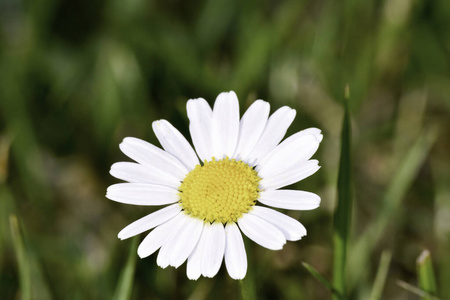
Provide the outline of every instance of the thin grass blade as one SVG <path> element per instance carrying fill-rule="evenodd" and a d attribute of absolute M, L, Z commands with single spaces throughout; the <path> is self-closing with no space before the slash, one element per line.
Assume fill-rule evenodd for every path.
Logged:
<path fill-rule="evenodd" d="M 333 285 L 341 294 L 346 295 L 346 289 L 345 285 L 346 275 L 347 248 L 350 232 L 350 226 L 352 214 L 352 174 L 351 145 L 351 133 L 350 116 L 348 106 L 348 102 L 349 94 L 347 85 L 346 90 L 346 101 L 344 101 L 345 110 L 342 128 L 341 141 L 341 150 L 337 189 L 338 195 L 337 207 L 334 216 L 333 242 L 334 246 L 333 253 Z M 332 299 L 338 299 L 335 294 Z"/>
<path fill-rule="evenodd" d="M 384 250 L 381 256 L 380 263 L 378 269 L 373 287 L 371 293 L 370 300 L 377 300 L 382 299 L 382 295 L 386 281 L 386 280 L 388 273 L 392 255 L 391 251 L 388 250 Z"/>
<path fill-rule="evenodd" d="M 419 287 L 423 290 L 430 294 L 436 294 L 437 288 L 430 252 L 428 250 L 424 250 L 418 258 L 416 262 L 417 268 Z M 423 300 L 431 300 L 426 296 L 421 298 Z"/>
<path fill-rule="evenodd" d="M 251 268 L 248 268 L 248 270 L 245 278 L 241 280 L 239 280 L 240 285 L 241 297 L 242 300 L 253 300 L 257 299 L 255 282 L 254 279 L 253 272 Z"/>
<path fill-rule="evenodd" d="M 440 300 L 440 298 L 436 297 L 421 289 L 406 282 L 399 280 L 397 281 L 397 285 L 406 290 L 414 294 L 423 298 L 426 297 L 430 300 Z"/>
<path fill-rule="evenodd" d="M 10 226 L 12 237 L 14 249 L 16 253 L 19 275 L 21 299 L 26 300 L 30 300 L 32 295 L 31 286 L 31 271 L 30 266 L 29 259 L 26 252 L 22 235 L 20 231 L 19 224 L 18 220 L 16 215 L 10 215 Z"/>
<path fill-rule="evenodd" d="M 136 236 L 132 241 L 129 252 L 126 265 L 122 271 L 117 288 L 114 295 L 114 300 L 126 300 L 130 299 L 132 291 L 133 282 L 136 265 L 136 261 L 137 253 L 136 255 L 138 240 Z"/>
<path fill-rule="evenodd" d="M 302 262 L 302 264 L 309 273 L 314 277 L 323 285 L 333 294 L 333 298 L 335 295 L 337 299 L 342 300 L 346 300 L 347 298 L 342 294 L 327 280 L 315 269 L 312 266 L 305 262 Z"/>
<path fill-rule="evenodd" d="M 354 286 L 365 270 L 361 266 L 367 265 L 373 249 L 383 236 L 387 227 L 390 223 L 399 213 L 401 206 L 401 202 L 423 164 L 431 149 L 437 137 L 437 128 L 431 127 L 421 133 L 410 149 L 405 155 L 396 172 L 384 196 L 382 207 L 377 215 L 377 219 L 370 225 L 357 241 L 352 250 L 352 263 L 349 267 L 350 286 Z"/>

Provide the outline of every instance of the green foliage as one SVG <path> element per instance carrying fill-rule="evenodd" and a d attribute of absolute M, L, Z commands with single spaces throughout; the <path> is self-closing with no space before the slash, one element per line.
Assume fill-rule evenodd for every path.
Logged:
<path fill-rule="evenodd" d="M 127 207 L 104 198 L 106 187 L 117 181 L 108 174 L 111 163 L 127 159 L 117 146 L 125 136 L 134 136 L 159 145 L 151 129 L 152 120 L 167 119 L 189 137 L 185 105 L 189 98 L 203 97 L 211 103 L 220 91 L 235 90 L 239 96 L 242 113 L 255 98 L 270 101 L 272 111 L 286 104 L 298 110 L 289 134 L 313 126 L 323 130 L 324 139 L 315 157 L 323 168 L 315 175 L 295 185 L 296 189 L 311 191 L 322 197 L 321 207 L 311 212 L 286 212 L 306 225 L 309 234 L 298 242 L 289 242 L 282 251 L 272 252 L 245 240 L 251 274 L 243 283 L 257 299 L 327 299 L 344 285 L 347 299 L 390 299 L 415 294 L 432 299 L 450 299 L 450 229 L 448 225 L 450 168 L 448 129 L 450 125 L 450 1 L 402 0 L 355 1 L 296 0 L 274 1 L 155 1 L 139 0 L 69 1 L 0 1 L 0 299 L 237 299 L 240 294 L 240 284 L 230 279 L 223 267 L 215 278 L 190 281 L 185 277 L 185 267 L 161 269 L 156 266 L 155 256 L 140 260 L 134 250 L 144 234 L 132 241 L 119 241 L 116 235 L 124 226 L 154 210 L 150 208 Z M 341 96 L 346 83 L 352 88 L 347 110 L 351 117 L 351 136 L 340 138 L 343 115 Z M 345 184 L 346 195 L 353 194 L 353 210 L 336 202 L 336 194 L 344 192 L 340 162 L 345 162 L 346 174 L 353 177 L 353 185 Z M 424 249 L 429 249 L 434 268 L 432 281 L 426 264 L 416 269 L 416 259 Z M 352 165 L 339 157 L 340 145 L 350 145 Z M 316 280 L 336 277 L 338 273 L 339 284 Z M 303 261 L 315 268 L 313 272 L 302 267 Z M 340 246 L 333 245 L 333 237 L 340 237 Z"/>

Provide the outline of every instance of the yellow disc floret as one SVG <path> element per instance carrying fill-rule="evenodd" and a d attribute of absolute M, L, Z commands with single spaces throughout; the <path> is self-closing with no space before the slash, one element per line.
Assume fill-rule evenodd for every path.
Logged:
<path fill-rule="evenodd" d="M 180 203 L 184 211 L 191 216 L 209 222 L 220 222 L 224 224 L 230 222 L 235 222 L 245 213 L 251 210 L 258 198 L 259 194 L 259 184 L 260 178 L 255 170 L 247 164 L 241 161 L 227 158 L 221 160 L 217 160 L 205 161 L 203 165 L 197 165 L 192 171 L 187 174 L 179 188 Z"/>

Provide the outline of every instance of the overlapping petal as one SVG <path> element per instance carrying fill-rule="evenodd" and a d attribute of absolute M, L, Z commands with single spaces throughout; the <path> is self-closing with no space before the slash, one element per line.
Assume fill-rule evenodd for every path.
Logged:
<path fill-rule="evenodd" d="M 144 239 L 139 246 L 137 251 L 139 256 L 142 258 L 146 257 L 152 254 L 156 251 L 167 241 L 168 237 L 172 231 L 174 226 L 183 218 L 183 213 L 179 213 L 174 217 L 166 222 L 152 230 Z"/>
<path fill-rule="evenodd" d="M 238 220 L 238 224 L 240 228 L 245 235 L 256 243 L 266 248 L 273 250 L 281 250 L 283 246 L 286 242 L 286 239 L 283 233 L 273 225 L 265 220 L 255 215 L 250 211 L 249 213 L 245 214 Z"/>
<path fill-rule="evenodd" d="M 177 269 L 182 263 L 183 264 L 192 252 L 198 242 L 204 226 L 203 221 L 199 219 L 189 217 L 185 216 L 188 221 L 181 229 L 172 239 L 171 243 L 169 244 L 171 248 L 170 259 L 169 264 Z"/>
<path fill-rule="evenodd" d="M 226 240 L 225 239 L 225 230 L 222 223 L 205 223 L 203 229 L 201 236 L 194 250 L 188 259 L 187 268 L 187 275 L 189 279 L 197 280 L 201 275 L 207 277 L 211 277 L 215 276 L 220 268 L 224 256 Z"/>
<path fill-rule="evenodd" d="M 269 190 L 278 189 L 292 184 L 300 181 L 308 177 L 316 172 L 320 167 L 317 160 L 309 160 L 309 161 L 302 163 L 294 168 L 294 167 L 290 168 L 288 171 L 269 177 L 264 178 L 260 181 L 260 185 L 263 190 Z"/>
<path fill-rule="evenodd" d="M 265 220 L 273 225 L 282 232 L 287 240 L 292 241 L 296 241 L 300 239 L 306 235 L 306 229 L 301 223 L 294 219 L 284 214 L 269 208 L 258 206 L 254 206 L 250 213 L 253 215 Z"/>
<path fill-rule="evenodd" d="M 246 111 L 241 119 L 239 127 L 239 135 L 236 149 L 233 158 L 240 160 L 247 157 L 255 147 L 261 136 L 267 123 L 267 120 L 269 115 L 270 107 L 269 103 L 262 100 L 257 100 Z"/>
<path fill-rule="evenodd" d="M 187 267 L 187 277 L 192 280 L 197 280 L 202 274 L 202 266 L 203 250 L 207 241 L 207 237 L 206 239 L 207 234 L 206 233 L 209 228 L 210 224 L 206 223 L 204 226 L 203 231 L 197 244 L 193 251 L 188 258 Z"/>
<path fill-rule="evenodd" d="M 293 121 L 296 115 L 296 111 L 286 106 L 279 109 L 272 114 L 268 120 L 266 125 L 263 131 L 261 136 L 253 150 L 249 156 L 243 159 L 251 165 L 256 165 L 264 156 L 275 148 L 283 138 L 285 135 L 287 130 Z"/>
<path fill-rule="evenodd" d="M 149 143 L 139 139 L 130 137 L 126 137 L 119 146 L 123 153 L 132 159 L 148 168 L 152 171 L 153 169 L 163 170 L 167 173 L 175 177 L 181 181 L 189 171 L 179 160 L 167 152 Z"/>
<path fill-rule="evenodd" d="M 135 221 L 124 228 L 119 232 L 118 237 L 123 240 L 141 233 L 151 229 L 169 220 L 178 214 L 181 210 L 181 206 L 177 203 L 166 207 Z"/>
<path fill-rule="evenodd" d="M 287 171 L 297 165 L 310 159 L 317 150 L 320 142 L 322 138 L 319 130 L 315 128 L 311 128 L 299 132 L 291 136 L 281 143 L 261 160 L 256 168 L 260 177 L 264 178 L 273 176 Z"/>
<path fill-rule="evenodd" d="M 182 212 L 177 215 L 177 223 L 173 225 L 172 229 L 167 236 L 160 249 L 157 258 L 157 265 L 161 267 L 161 268 L 165 268 L 170 265 L 170 260 L 172 251 L 173 251 L 176 239 L 183 231 L 183 229 L 187 227 L 192 219 L 186 215 Z"/>
<path fill-rule="evenodd" d="M 183 135 L 171 124 L 165 120 L 154 121 L 152 125 L 153 129 L 156 136 L 164 149 L 178 159 L 191 171 L 199 162 L 198 158 L 195 152 L 192 147 Z"/>
<path fill-rule="evenodd" d="M 115 177 L 119 179 L 133 183 L 146 183 L 157 184 L 170 187 L 176 189 L 181 185 L 181 180 L 177 178 L 171 174 L 165 171 L 158 168 L 149 168 L 143 165 L 138 163 L 128 162 L 118 162 L 111 166 L 110 174 Z"/>

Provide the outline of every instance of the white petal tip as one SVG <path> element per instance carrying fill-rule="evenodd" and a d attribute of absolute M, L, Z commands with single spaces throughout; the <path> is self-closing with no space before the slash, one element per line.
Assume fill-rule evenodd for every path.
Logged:
<path fill-rule="evenodd" d="M 138 249 L 137 253 L 140 258 L 142 259 L 148 256 L 149 255 L 147 255 Z"/>
<path fill-rule="evenodd" d="M 117 236 L 120 240 L 125 240 L 135 235 L 129 236 L 127 236 L 123 230 L 119 232 Z"/>
<path fill-rule="evenodd" d="M 123 146 L 124 147 L 127 143 L 128 144 L 132 143 L 136 141 L 140 141 L 140 139 L 133 137 L 125 137 L 119 145 L 119 147 L 121 150 Z"/>
<path fill-rule="evenodd" d="M 323 140 L 323 135 L 321 134 L 317 135 L 316 134 L 316 138 L 319 143 Z"/>
<path fill-rule="evenodd" d="M 245 278 L 245 274 L 242 276 L 237 275 L 239 276 L 232 276 L 230 275 L 231 278 L 235 280 L 243 280 Z"/>
<path fill-rule="evenodd" d="M 139 246 L 137 250 L 137 252 L 138 256 L 142 259 L 147 257 L 151 254 L 153 253 L 148 253 L 148 251 L 144 251 L 146 250 L 140 246 Z"/>
<path fill-rule="evenodd" d="M 316 201 L 317 207 L 316 208 L 320 206 L 321 201 L 321 197 L 317 195 L 317 197 Z"/>
<path fill-rule="evenodd" d="M 290 112 L 289 112 L 291 117 L 294 118 L 295 118 L 296 114 L 296 110 L 292 108 L 290 108 Z"/>
<path fill-rule="evenodd" d="M 199 279 L 200 275 L 196 276 L 188 276 L 190 275 L 187 276 L 189 280 L 191 280 L 195 281 Z"/>
<path fill-rule="evenodd" d="M 164 269 L 168 267 L 169 265 L 168 261 L 166 264 L 166 262 L 162 263 L 157 261 L 157 265 L 161 268 Z"/>

